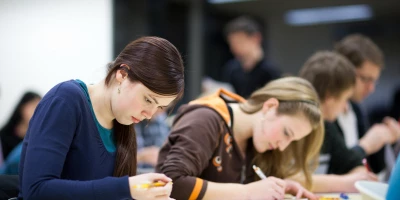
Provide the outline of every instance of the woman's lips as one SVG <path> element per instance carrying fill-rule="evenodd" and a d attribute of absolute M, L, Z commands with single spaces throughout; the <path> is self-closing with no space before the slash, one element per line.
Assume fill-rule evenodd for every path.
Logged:
<path fill-rule="evenodd" d="M 136 118 L 132 116 L 132 121 L 135 123 L 139 123 L 141 121 Z"/>
<path fill-rule="evenodd" d="M 269 150 L 271 150 L 275 149 L 274 146 L 271 145 L 271 143 L 269 143 Z"/>

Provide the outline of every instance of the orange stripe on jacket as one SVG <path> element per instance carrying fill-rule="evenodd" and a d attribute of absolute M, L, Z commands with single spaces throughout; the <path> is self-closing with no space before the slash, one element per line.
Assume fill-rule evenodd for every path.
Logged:
<path fill-rule="evenodd" d="M 190 194 L 189 200 L 196 200 L 198 197 L 201 191 L 203 184 L 203 180 L 199 178 L 196 178 L 196 180 L 194 188 L 192 191 L 191 196 Z"/>

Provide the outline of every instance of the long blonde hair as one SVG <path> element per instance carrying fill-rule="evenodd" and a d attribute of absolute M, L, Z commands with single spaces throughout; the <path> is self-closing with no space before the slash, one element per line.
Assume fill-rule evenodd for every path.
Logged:
<path fill-rule="evenodd" d="M 320 104 L 317 93 L 312 85 L 307 80 L 296 77 L 285 77 L 270 82 L 263 87 L 254 92 L 246 102 L 240 104 L 241 110 L 249 114 L 255 113 L 262 109 L 264 102 L 270 98 L 275 98 L 279 100 L 278 115 L 296 115 L 300 114 L 306 117 L 310 122 L 312 126 L 312 130 L 310 134 L 303 138 L 297 141 L 293 141 L 284 151 L 267 151 L 264 153 L 256 153 L 253 163 L 259 166 L 267 175 L 282 178 L 286 178 L 297 174 L 301 172 L 304 174 L 306 188 L 311 188 L 312 183 L 311 176 L 313 172 L 318 166 L 318 158 L 323 141 L 324 135 L 324 127 L 322 114 L 320 108 Z"/>

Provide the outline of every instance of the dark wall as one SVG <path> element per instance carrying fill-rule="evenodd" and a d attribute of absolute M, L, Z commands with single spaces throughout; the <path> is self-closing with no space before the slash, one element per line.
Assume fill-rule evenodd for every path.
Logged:
<path fill-rule="evenodd" d="M 149 34 L 148 19 L 147 13 L 148 7 L 146 0 L 133 0 L 135 1 L 127 0 L 114 0 L 113 3 L 113 57 L 115 58 L 124 47 L 130 42 L 136 39 Z"/>
<path fill-rule="evenodd" d="M 114 58 L 118 55 L 121 50 L 131 41 L 143 36 L 158 36 L 166 39 L 176 46 L 182 55 L 186 68 L 187 56 L 187 21 L 188 9 L 186 4 L 172 1 L 156 0 L 113 0 L 113 42 L 114 40 L 113 52 Z M 188 101 L 185 96 L 179 105 Z M 185 79 L 190 78 L 186 76 Z"/>

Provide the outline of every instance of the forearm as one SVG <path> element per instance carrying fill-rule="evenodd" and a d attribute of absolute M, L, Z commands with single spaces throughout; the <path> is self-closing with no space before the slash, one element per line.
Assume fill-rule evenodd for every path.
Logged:
<path fill-rule="evenodd" d="M 347 174 L 350 174 L 360 172 L 365 172 L 367 169 L 363 166 L 359 166 L 354 168 Z"/>
<path fill-rule="evenodd" d="M 322 193 L 343 192 L 354 192 L 354 186 L 352 187 L 347 187 L 350 185 L 344 175 L 323 174 L 314 174 L 312 178 L 313 178 L 313 183 L 312 192 L 317 193 Z"/>
<path fill-rule="evenodd" d="M 369 155 L 375 152 L 376 150 L 376 148 L 372 148 L 371 145 L 368 144 L 368 141 L 362 138 L 362 140 L 361 138 L 358 146 L 362 148 L 365 152 L 366 155 Z"/>
<path fill-rule="evenodd" d="M 206 191 L 203 199 L 205 200 L 212 199 L 238 199 L 243 200 L 248 198 L 247 192 L 245 188 L 245 185 L 232 183 L 222 183 L 208 182 L 207 190 Z"/>
<path fill-rule="evenodd" d="M 72 199 L 118 199 L 129 198 L 131 197 L 128 182 L 128 177 L 107 177 L 107 178 L 89 181 L 75 181 L 71 180 L 55 179 L 37 182 L 23 181 L 22 186 L 22 191 L 24 199 Z"/>

